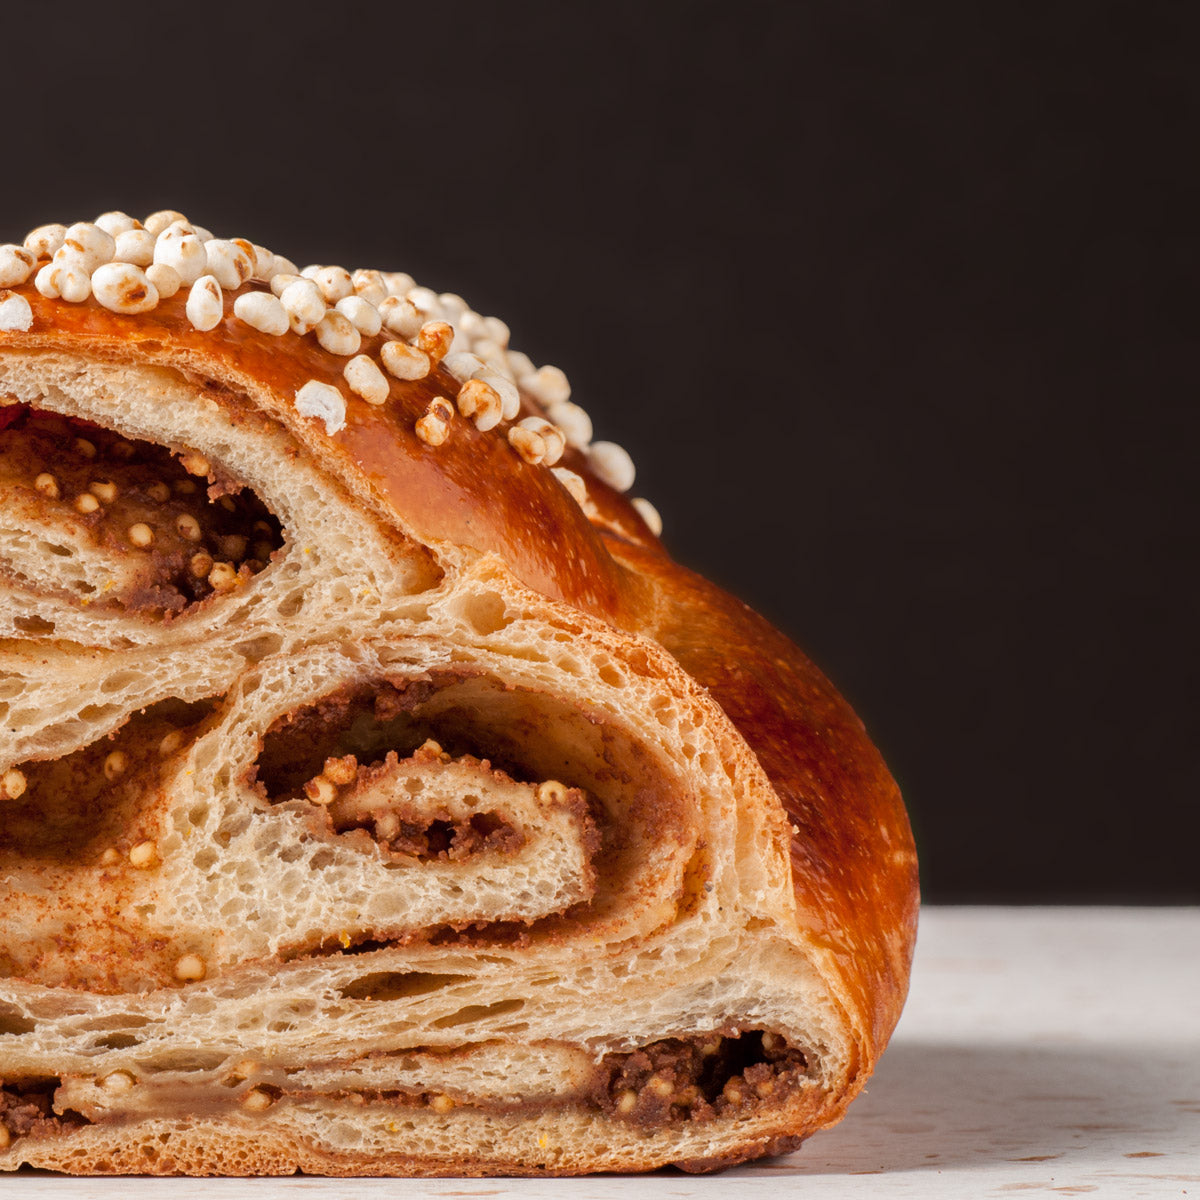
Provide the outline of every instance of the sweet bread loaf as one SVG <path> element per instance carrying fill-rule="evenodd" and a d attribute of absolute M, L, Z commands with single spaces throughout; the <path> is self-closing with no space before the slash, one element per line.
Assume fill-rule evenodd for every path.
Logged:
<path fill-rule="evenodd" d="M 881 1054 L 903 1003 L 915 931 L 917 865 L 897 788 L 849 707 L 790 642 L 747 608 L 666 556 L 651 505 L 627 498 L 633 466 L 619 446 L 596 441 L 562 374 L 509 349 L 507 327 L 396 273 L 297 266 L 255 243 L 220 238 L 171 212 L 43 227 L 0 251 L 0 1162 L 85 1173 L 529 1174 L 715 1167 L 788 1148 L 840 1116 Z"/>

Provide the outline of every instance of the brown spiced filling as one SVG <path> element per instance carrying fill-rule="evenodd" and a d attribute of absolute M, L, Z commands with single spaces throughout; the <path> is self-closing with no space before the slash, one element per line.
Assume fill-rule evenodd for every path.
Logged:
<path fill-rule="evenodd" d="M 459 862 L 486 851 L 513 853 L 525 844 L 524 836 L 498 812 L 486 810 L 458 815 L 404 802 L 422 792 L 425 780 L 435 776 L 438 768 L 450 768 L 467 787 L 475 781 L 484 795 L 491 783 L 513 784 L 511 777 L 468 751 L 462 739 L 456 739 L 461 753 L 453 755 L 429 735 L 434 727 L 415 713 L 432 687 L 423 681 L 410 684 L 377 681 L 365 688 L 344 688 L 320 702 L 284 715 L 269 728 L 249 779 L 272 804 L 304 798 L 325 810 L 332 833 L 351 835 L 365 833 L 391 855 L 414 859 Z M 584 793 L 560 785 L 563 803 L 586 807 Z M 584 822 L 592 837 L 590 818 Z"/>
<path fill-rule="evenodd" d="M 125 437 L 89 422 L 17 404 L 0 407 L 0 496 L 8 520 L 37 539 L 20 551 L 0 545 L 0 570 L 16 584 L 96 609 L 118 609 L 162 618 L 175 615 L 216 594 L 231 592 L 265 568 L 284 543 L 280 523 L 254 494 L 219 473 L 202 455 Z"/>
<path fill-rule="evenodd" d="M 274 804 L 307 795 L 305 786 L 325 772 L 328 760 L 354 758 L 355 772 L 361 769 L 358 764 L 382 763 L 391 751 L 404 758 L 415 753 L 427 740 L 434 738 L 452 755 L 471 754 L 475 746 L 449 741 L 445 732 L 420 716 L 420 707 L 437 689 L 434 682 L 378 679 L 365 684 L 343 686 L 315 703 L 307 704 L 277 719 L 267 731 L 248 781 L 260 788 L 265 798 Z"/>
<path fill-rule="evenodd" d="M 353 755 L 327 761 L 322 774 L 306 785 L 306 793 L 321 793 L 327 780 L 335 787 L 345 781 L 328 810 L 337 834 L 363 829 L 391 854 L 420 859 L 441 859 L 458 862 L 485 851 L 512 852 L 524 845 L 524 837 L 497 813 L 484 811 L 456 818 L 447 813 L 424 817 L 405 805 L 386 800 L 388 785 L 401 775 L 405 765 L 456 764 L 485 777 L 491 770 L 489 762 L 472 758 L 453 759 L 430 739 L 403 763 L 393 751 L 381 761 L 361 767 Z"/>
<path fill-rule="evenodd" d="M 781 1105 L 806 1076 L 806 1056 L 777 1035 L 759 1030 L 727 1036 L 716 1034 L 658 1041 L 636 1050 L 606 1055 L 596 1066 L 591 1086 L 574 1101 L 648 1131 L 685 1121 L 700 1122 L 747 1114 L 756 1108 Z M 257 1076 L 257 1066 L 236 1069 L 225 1089 L 181 1089 L 176 1082 L 161 1088 L 146 1080 L 139 1082 L 125 1072 L 115 1072 L 102 1086 L 114 1097 L 147 1087 L 155 1090 L 155 1110 L 199 1114 L 237 1107 L 248 1114 L 265 1113 L 279 1102 L 324 1100 L 359 1106 L 385 1105 L 408 1109 L 427 1108 L 442 1116 L 459 1107 L 509 1114 L 552 1110 L 563 1102 L 552 1099 L 517 1102 L 491 1102 L 434 1091 L 369 1088 L 328 1092 L 288 1088 L 282 1075 L 273 1083 Z M 51 1137 L 93 1122 L 70 1107 L 56 1114 L 53 1101 L 62 1081 L 46 1078 L 0 1086 L 0 1150 L 8 1147 L 17 1137 Z M 98 1121 L 125 1119 L 120 1103 L 106 1113 L 85 1103 L 80 1106 Z M 125 1084 L 122 1088 L 111 1087 L 113 1078 Z"/>
<path fill-rule="evenodd" d="M 82 1115 L 71 1110 L 64 1111 L 61 1115 L 54 1112 L 53 1097 L 61 1082 L 58 1078 L 30 1079 L 22 1083 L 6 1085 L 0 1079 L 0 1150 L 7 1149 L 15 1139 L 26 1137 L 41 1139 L 72 1131 L 90 1123 Z"/>
<path fill-rule="evenodd" d="M 515 837 L 548 826 L 536 813 L 557 815 L 575 828 L 559 841 L 574 841 L 585 863 L 579 882 L 570 885 L 574 900 L 535 922 L 538 936 L 579 935 L 582 923 L 625 917 L 631 892 L 637 903 L 656 903 L 644 880 L 654 865 L 679 861 L 678 847 L 689 842 L 686 795 L 649 752 L 618 724 L 545 691 L 507 686 L 481 672 L 449 666 L 418 677 L 387 676 L 346 683 L 276 719 L 263 736 L 260 751 L 244 779 L 269 804 L 287 804 L 293 812 L 307 812 L 314 834 L 361 840 L 365 851 L 382 847 L 388 855 L 458 860 L 487 851 L 529 851 Z M 531 926 L 521 917 L 515 926 L 496 914 L 484 919 L 464 914 L 462 919 L 426 931 L 432 944 L 523 943 Z M 441 761 L 439 781 L 428 771 L 418 803 L 406 813 L 404 789 L 417 790 L 421 756 L 428 752 Z M 390 796 L 376 803 L 390 774 Z M 381 785 L 377 796 L 368 795 L 376 775 Z"/>
<path fill-rule="evenodd" d="M 163 772 L 194 737 L 216 702 L 203 701 L 190 704 L 168 699 L 135 714 L 116 732 L 59 758 L 46 761 L 29 760 L 15 766 L 0 781 L 19 776 L 17 794 L 4 800 L 4 819 L 0 826 L 0 867 L 46 863 L 107 865 L 107 858 L 125 858 L 133 845 L 152 833 L 138 826 L 137 814 L 159 791 Z"/>
<path fill-rule="evenodd" d="M 805 1078 L 808 1066 L 805 1054 L 768 1031 L 748 1031 L 730 1036 L 712 1034 L 683 1039 L 665 1039 L 631 1051 L 605 1055 L 596 1066 L 591 1083 L 582 1098 L 589 1107 L 648 1131 L 685 1121 L 702 1122 L 749 1113 L 756 1108 L 782 1105 Z M 478 1110 L 509 1113 L 553 1109 L 560 1102 L 535 1100 L 518 1104 L 455 1099 L 442 1093 L 368 1089 L 335 1093 L 338 1098 L 356 1104 L 388 1104 L 403 1107 L 431 1107 L 442 1114 L 462 1104 Z"/>
<path fill-rule="evenodd" d="M 685 1121 L 702 1122 L 748 1113 L 755 1108 L 781 1105 L 805 1078 L 808 1066 L 805 1054 L 768 1031 L 749 1031 L 729 1036 L 713 1034 L 684 1039 L 664 1039 L 633 1051 L 608 1054 L 601 1059 L 583 1099 L 589 1107 L 649 1131 Z M 460 1102 L 440 1092 L 410 1092 L 370 1089 L 336 1094 L 354 1104 L 384 1103 L 405 1107 L 429 1106 L 444 1114 Z M 557 1102 L 535 1101 L 517 1105 L 468 1100 L 461 1102 L 477 1110 L 504 1112 L 553 1109 Z"/>
<path fill-rule="evenodd" d="M 779 1103 L 794 1090 L 807 1071 L 806 1056 L 774 1033 L 750 1030 L 734 1036 L 711 1035 L 686 1039 L 664 1039 L 631 1052 L 608 1054 L 600 1062 L 590 1094 L 591 1102 L 606 1113 L 648 1129 L 683 1121 L 707 1121 L 764 1104 Z"/>

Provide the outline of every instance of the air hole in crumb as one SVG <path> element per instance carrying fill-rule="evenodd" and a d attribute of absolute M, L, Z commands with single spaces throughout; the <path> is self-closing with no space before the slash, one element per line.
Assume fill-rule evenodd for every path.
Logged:
<path fill-rule="evenodd" d="M 131 1034 L 123 1033 L 114 1033 L 102 1038 L 96 1039 L 92 1044 L 97 1047 L 112 1050 L 128 1049 L 141 1044 L 141 1039 Z"/>
<path fill-rule="evenodd" d="M 55 629 L 55 622 L 36 616 L 16 617 L 13 623 L 19 631 L 35 635 L 45 635 L 53 633 Z"/>
<path fill-rule="evenodd" d="M 228 1055 L 220 1053 L 210 1053 L 182 1050 L 168 1050 L 152 1061 L 139 1062 L 139 1069 L 146 1074 L 156 1074 L 166 1072 L 182 1072 L 199 1074 L 214 1071 L 226 1062 Z"/>
<path fill-rule="evenodd" d="M 626 682 L 625 677 L 612 666 L 605 664 L 598 672 L 601 681 L 613 688 L 623 688 Z"/>
<path fill-rule="evenodd" d="M 432 1023 L 434 1028 L 449 1028 L 480 1021 L 518 1011 L 524 1007 L 524 1001 L 520 999 L 510 999 L 486 1005 L 469 1005 Z"/>
<path fill-rule="evenodd" d="M 285 619 L 293 619 L 299 614 L 305 603 L 304 592 L 296 591 L 283 598 L 277 605 L 277 610 L 280 616 Z"/>
<path fill-rule="evenodd" d="M 503 630 L 508 624 L 505 601 L 500 597 L 490 593 L 473 593 L 460 598 L 456 610 L 478 636 L 487 636 Z"/>
<path fill-rule="evenodd" d="M 278 651 L 282 641 L 278 634 L 267 633 L 238 643 L 234 646 L 234 650 L 252 663 L 256 663 Z"/>
<path fill-rule="evenodd" d="M 338 990 L 345 999 L 380 1001 L 390 1001 L 428 995 L 450 985 L 468 980 L 469 976 L 458 974 L 441 974 L 421 972 L 379 972 L 363 976 Z"/>
<path fill-rule="evenodd" d="M 19 1035 L 31 1032 L 38 1026 L 36 1021 L 21 1014 L 19 1010 L 9 1005 L 0 1005 L 0 1036 L 6 1036 Z"/>

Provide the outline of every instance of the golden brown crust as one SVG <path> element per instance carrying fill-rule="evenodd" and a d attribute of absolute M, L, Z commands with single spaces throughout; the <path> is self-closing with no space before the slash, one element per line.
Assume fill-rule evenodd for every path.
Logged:
<path fill-rule="evenodd" d="M 619 562 L 655 583 L 662 605 L 649 632 L 712 694 L 755 752 L 777 792 L 792 825 L 791 854 L 794 887 L 802 923 L 833 950 L 865 1024 L 865 1074 L 883 1050 L 903 1006 L 915 940 L 918 903 L 917 860 L 908 819 L 897 787 L 861 722 L 823 674 L 790 641 L 740 601 L 662 556 L 609 537 L 607 543 Z"/>
<path fill-rule="evenodd" d="M 498 554 L 517 578 L 536 590 L 612 620 L 621 615 L 627 602 L 623 580 L 587 518 L 549 471 L 528 466 L 503 438 L 479 431 L 469 420 L 455 419 L 452 436 L 435 448 L 418 438 L 414 427 L 435 395 L 455 396 L 459 384 L 441 368 L 420 381 L 389 379 L 390 393 L 385 405 L 370 405 L 348 389 L 341 374 L 346 360 L 325 351 L 309 336 L 266 334 L 228 316 L 213 331 L 197 332 L 185 315 L 186 294 L 182 291 L 146 314 L 126 316 L 110 312 L 92 300 L 72 305 L 44 298 L 29 284 L 13 290 L 28 299 L 34 320 L 28 332 L 0 333 L 0 347 L 29 350 L 63 348 L 96 358 L 173 367 L 234 388 L 250 379 L 275 400 L 272 412 L 325 467 L 349 479 L 356 492 L 421 542 L 455 544 Z M 328 435 L 320 420 L 297 414 L 294 394 L 311 379 L 339 388 L 347 404 L 346 428 Z M 634 510 L 595 478 L 590 485 L 602 508 L 620 511 L 629 527 L 643 527 Z M 588 469 L 581 455 L 568 451 L 563 463 L 581 474 Z M 362 353 L 373 353 L 388 338 L 363 339 Z"/>
<path fill-rule="evenodd" d="M 518 1117 L 496 1119 L 491 1126 L 492 1153 L 453 1158 L 419 1152 L 399 1139 L 397 1147 L 367 1152 L 324 1148 L 293 1127 L 252 1124 L 243 1120 L 157 1118 L 148 1120 L 132 1139 L 120 1126 L 85 1126 L 66 1138 L 48 1137 L 21 1144 L 22 1160 L 35 1167 L 80 1175 L 141 1174 L 153 1175 L 242 1176 L 306 1174 L 333 1177 L 554 1177 L 576 1175 L 582 1171 L 641 1172 L 672 1165 L 688 1173 L 709 1173 L 767 1155 L 786 1153 L 797 1148 L 808 1134 L 776 1134 L 756 1128 L 756 1122 L 735 1122 L 711 1131 L 713 1145 L 720 1151 L 671 1156 L 672 1131 L 632 1135 L 619 1124 L 592 1112 L 581 1120 L 590 1147 L 578 1148 L 555 1136 L 552 1119 L 536 1123 L 534 1133 L 520 1138 L 519 1148 L 506 1143 L 506 1133 L 518 1140 Z M 798 1097 L 790 1106 L 786 1125 L 809 1131 L 816 1127 L 813 1102 Z M 327 1113 L 341 1118 L 361 1116 L 361 1107 L 330 1103 Z"/>

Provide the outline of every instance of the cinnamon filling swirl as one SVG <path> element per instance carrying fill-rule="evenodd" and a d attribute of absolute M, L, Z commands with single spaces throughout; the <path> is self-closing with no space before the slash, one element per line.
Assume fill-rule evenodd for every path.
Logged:
<path fill-rule="evenodd" d="M 211 597 L 236 590 L 265 568 L 284 544 L 280 523 L 253 492 L 222 476 L 203 455 L 127 438 L 93 423 L 12 403 L 0 409 L 0 577 L 17 590 L 35 592 L 97 612 L 120 611 L 161 619 L 175 616 Z M 54 626 L 25 617 L 26 633 L 48 633 Z"/>

